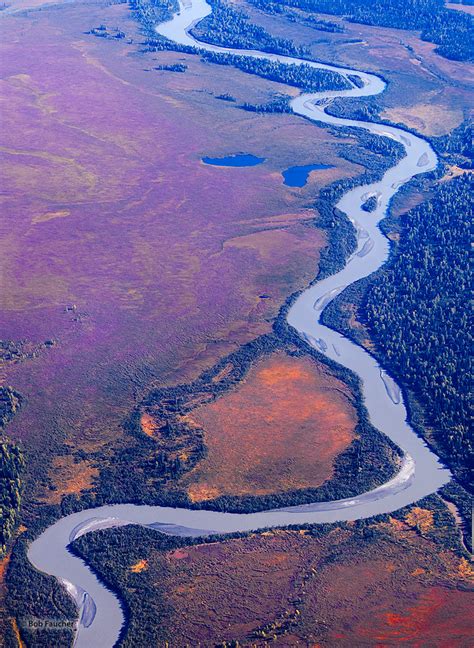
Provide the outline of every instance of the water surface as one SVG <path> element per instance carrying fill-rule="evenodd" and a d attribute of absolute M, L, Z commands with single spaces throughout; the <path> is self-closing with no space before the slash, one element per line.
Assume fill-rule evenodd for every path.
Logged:
<path fill-rule="evenodd" d="M 249 167 L 256 166 L 265 161 L 265 158 L 258 157 L 252 154 L 240 153 L 218 158 L 208 157 L 203 157 L 202 162 L 208 165 L 227 167 Z"/>
<path fill-rule="evenodd" d="M 332 168 L 332 165 L 318 164 L 314 164 L 310 165 L 306 165 L 290 167 L 281 173 L 284 179 L 284 184 L 291 187 L 301 187 L 305 186 L 312 171 Z"/>
<path fill-rule="evenodd" d="M 372 74 L 254 50 L 238 50 L 196 42 L 189 31 L 193 24 L 211 13 L 212 9 L 206 0 L 179 0 L 180 11 L 156 29 L 159 33 L 181 44 L 260 59 L 333 70 L 346 77 L 356 75 L 361 81 L 347 90 L 302 94 L 292 99 L 291 106 L 294 113 L 312 121 L 338 126 L 362 128 L 376 135 L 392 138 L 404 145 L 406 155 L 379 180 L 347 191 L 337 202 L 337 209 L 346 214 L 356 229 L 358 246 L 341 271 L 312 285 L 298 296 L 287 313 L 287 321 L 307 343 L 359 376 L 365 404 L 371 423 L 389 437 L 404 453 L 399 472 L 387 482 L 355 497 L 246 514 L 129 504 L 103 506 L 65 516 L 47 529 L 29 546 L 28 557 L 36 568 L 59 579 L 75 599 L 80 611 L 80 621 L 74 648 L 109 648 L 116 643 L 124 618 L 120 603 L 115 594 L 106 588 L 80 559 L 70 554 L 67 547 L 75 538 L 98 529 L 134 523 L 159 529 L 165 533 L 186 536 L 250 531 L 269 527 L 357 520 L 395 511 L 432 493 L 450 480 L 450 473 L 409 425 L 402 395 L 395 382 L 369 353 L 320 322 L 322 310 L 345 287 L 376 271 L 388 258 L 389 246 L 379 227 L 394 193 L 412 177 L 435 168 L 438 158 L 428 142 L 413 134 L 391 126 L 334 117 L 325 112 L 326 100 L 336 96 L 361 97 L 380 94 L 385 88 L 385 81 Z M 264 160 L 244 153 L 221 158 L 203 158 L 203 162 L 223 166 L 255 166 Z M 361 209 L 369 194 L 378 195 L 376 210 L 369 213 Z"/>

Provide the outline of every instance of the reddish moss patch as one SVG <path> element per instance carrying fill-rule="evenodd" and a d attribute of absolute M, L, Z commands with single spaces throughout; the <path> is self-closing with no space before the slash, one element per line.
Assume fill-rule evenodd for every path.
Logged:
<path fill-rule="evenodd" d="M 467 648 L 474 629 L 471 608 L 474 598 L 474 592 L 469 590 L 469 575 L 459 573 L 459 556 L 434 541 L 437 531 L 434 527 L 429 537 L 423 537 L 404 522 L 371 524 L 361 532 L 354 523 L 314 538 L 309 532 L 276 530 L 221 542 L 184 547 L 163 553 L 150 549 L 146 585 L 152 592 L 154 587 L 172 606 L 164 624 L 176 647 L 214 645 L 234 640 L 244 647 L 262 648 L 270 643 L 278 647 L 311 646 L 351 648 L 357 646 L 386 648 L 396 645 L 437 648 Z"/>
<path fill-rule="evenodd" d="M 196 502 L 224 495 L 259 495 L 318 486 L 332 476 L 334 460 L 353 441 L 356 415 L 345 394 L 347 389 L 340 381 L 331 376 L 316 362 L 308 358 L 295 358 L 279 352 L 259 360 L 250 370 L 245 380 L 236 388 L 210 404 L 206 404 L 192 412 L 191 419 L 204 429 L 208 454 L 184 480 L 191 498 Z"/>

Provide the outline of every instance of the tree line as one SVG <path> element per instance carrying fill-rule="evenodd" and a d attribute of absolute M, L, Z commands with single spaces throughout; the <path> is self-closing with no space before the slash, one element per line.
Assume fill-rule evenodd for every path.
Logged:
<path fill-rule="evenodd" d="M 15 529 L 21 502 L 22 480 L 22 475 L 24 467 L 24 460 L 22 452 L 18 446 L 10 442 L 4 440 L 0 442 L 0 559 L 5 555 L 9 541 Z"/>
<path fill-rule="evenodd" d="M 180 45 L 157 35 L 153 27 L 159 22 L 170 18 L 175 1 L 159 0 L 149 4 L 146 0 L 133 0 L 131 5 L 136 17 L 141 23 L 148 37 L 145 44 L 148 51 L 174 50 L 189 53 L 200 53 L 203 61 L 215 64 L 233 66 L 246 73 L 253 74 L 269 80 L 297 87 L 308 92 L 349 89 L 352 85 L 339 73 L 328 70 L 315 68 L 309 65 L 285 64 L 274 61 L 218 52 L 207 52 L 196 47 Z M 219 0 L 211 0 L 214 12 L 198 24 L 192 31 L 196 38 L 215 45 L 247 49 L 258 49 L 272 53 L 302 57 L 307 56 L 307 51 L 296 47 L 288 40 L 274 37 L 259 26 L 249 23 L 245 14 L 226 5 Z M 276 111 L 281 112 L 283 107 L 280 103 Z"/>
<path fill-rule="evenodd" d="M 288 3 L 269 0 L 250 0 L 251 4 L 271 15 L 284 15 L 288 21 L 296 23 L 302 23 L 319 31 L 334 33 L 343 33 L 345 30 L 343 26 L 334 22 L 317 18 L 311 15 L 307 16 L 303 16 L 292 10 L 286 5 Z"/>
<path fill-rule="evenodd" d="M 16 526 L 21 500 L 21 495 L 23 483 L 22 479 L 25 463 L 23 453 L 20 447 L 12 442 L 0 437 L 0 559 L 5 555 L 8 545 Z M 21 406 L 21 395 L 9 387 L 0 387 L 0 433 L 10 421 Z"/>
<path fill-rule="evenodd" d="M 197 24 L 192 30 L 192 34 L 200 40 L 221 46 L 245 49 L 257 48 L 263 51 L 290 56 L 302 57 L 307 56 L 309 52 L 306 48 L 296 46 L 290 40 L 272 36 L 262 27 L 248 21 L 248 17 L 245 13 L 219 0 L 207 0 L 212 7 L 212 13 Z"/>
<path fill-rule="evenodd" d="M 470 388 L 472 384 L 472 366 L 470 360 L 470 346 L 472 342 L 472 318 L 468 311 L 473 278 L 470 254 L 470 238 L 473 180 L 469 173 L 439 186 L 433 198 L 410 211 L 402 217 L 402 237 L 394 260 L 369 287 L 362 302 L 360 311 L 381 354 L 385 365 L 409 388 L 424 407 L 425 429 L 433 429 L 434 440 L 465 483 L 474 486 L 468 472 L 474 461 L 474 437 L 470 425 Z"/>
<path fill-rule="evenodd" d="M 314 68 L 308 64 L 288 64 L 262 59 L 253 58 L 246 56 L 216 52 L 201 52 L 202 60 L 214 64 L 234 66 L 246 73 L 253 74 L 272 81 L 296 87 L 308 92 L 318 92 L 328 90 L 343 90 L 348 89 L 352 86 L 343 76 L 330 70 Z"/>
<path fill-rule="evenodd" d="M 378 26 L 421 31 L 421 38 L 437 45 L 436 52 L 450 60 L 471 61 L 474 57 L 474 17 L 465 12 L 457 11 L 446 8 L 444 0 L 373 0 L 369 2 L 365 0 L 284 0 L 282 4 L 311 12 L 319 12 L 341 16 L 352 22 Z M 273 13 L 275 2 L 270 0 L 249 0 L 259 8 Z"/>

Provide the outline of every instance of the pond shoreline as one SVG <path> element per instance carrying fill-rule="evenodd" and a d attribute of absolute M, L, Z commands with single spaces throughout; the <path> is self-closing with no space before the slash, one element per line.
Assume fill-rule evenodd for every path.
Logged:
<path fill-rule="evenodd" d="M 303 94 L 292 100 L 290 105 L 294 113 L 312 121 L 338 127 L 362 128 L 376 135 L 392 138 L 405 148 L 406 155 L 377 182 L 357 186 L 344 193 L 335 206 L 349 217 L 357 233 L 357 248 L 340 271 L 313 284 L 293 299 L 287 313 L 287 322 L 310 347 L 359 376 L 370 421 L 404 451 L 399 472 L 385 484 L 355 497 L 328 502 L 314 502 L 298 506 L 241 514 L 214 511 L 129 504 L 110 505 L 78 512 L 62 518 L 48 528 L 29 546 L 28 557 L 36 568 L 61 580 L 71 592 L 79 592 L 80 621 L 74 646 L 113 646 L 122 632 L 124 617 L 120 602 L 96 577 L 83 561 L 70 553 L 68 546 L 75 538 L 99 528 L 130 524 L 142 524 L 172 535 L 187 536 L 236 533 L 271 527 L 363 519 L 402 508 L 436 491 L 450 480 L 450 474 L 408 424 L 402 397 L 391 399 L 390 393 L 399 393 L 392 379 L 390 390 L 386 389 L 387 376 L 371 356 L 344 337 L 320 323 L 322 304 L 327 305 L 342 288 L 374 272 L 388 259 L 388 242 L 379 229 L 379 222 L 385 216 L 390 200 L 400 187 L 418 174 L 433 170 L 437 164 L 437 156 L 427 141 L 401 129 L 379 124 L 339 118 L 327 114 L 320 100 L 343 96 L 371 96 L 384 91 L 386 82 L 374 75 L 289 57 L 248 50 L 233 50 L 196 41 L 189 33 L 194 25 L 211 12 L 211 7 L 203 0 L 189 0 L 180 4 L 180 10 L 171 21 L 158 26 L 158 33 L 185 46 L 195 46 L 213 52 L 224 52 L 296 65 L 306 65 L 336 71 L 345 78 L 355 73 L 361 80 L 360 87 L 354 85 L 348 90 Z M 369 214 L 361 209 L 368 191 L 380 196 L 376 210 Z"/>

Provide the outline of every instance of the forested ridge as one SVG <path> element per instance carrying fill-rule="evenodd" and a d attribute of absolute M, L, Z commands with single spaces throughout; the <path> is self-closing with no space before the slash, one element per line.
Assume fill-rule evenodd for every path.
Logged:
<path fill-rule="evenodd" d="M 432 432 L 433 439 L 460 475 L 463 483 L 469 483 L 468 467 L 473 465 L 474 438 L 469 425 L 470 411 L 469 394 L 472 381 L 472 366 L 470 359 L 472 317 L 467 313 L 471 296 L 472 270 L 470 253 L 473 178 L 466 174 L 438 187 L 434 198 L 407 213 L 402 219 L 402 234 L 395 259 L 370 286 L 362 301 L 360 311 L 382 355 L 382 361 L 414 394 L 424 409 L 425 427 Z"/>
<path fill-rule="evenodd" d="M 310 12 L 319 12 L 342 16 L 353 22 L 371 25 L 401 29 L 420 30 L 422 39 L 435 43 L 439 54 L 453 60 L 472 60 L 474 56 L 474 17 L 464 12 L 447 9 L 444 0 L 373 0 L 369 2 L 365 0 L 284 0 L 278 3 L 271 0 L 249 0 L 257 8 L 274 13 L 281 10 L 281 5 L 297 8 Z"/>

